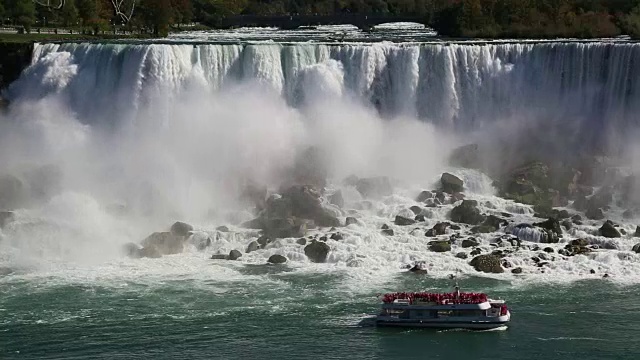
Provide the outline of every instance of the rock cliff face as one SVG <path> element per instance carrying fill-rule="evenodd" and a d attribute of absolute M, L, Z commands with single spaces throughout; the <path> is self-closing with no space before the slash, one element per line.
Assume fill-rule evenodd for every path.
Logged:
<path fill-rule="evenodd" d="M 7 105 L 6 101 L 2 96 L 2 91 L 8 87 L 10 83 L 18 79 L 23 70 L 30 65 L 33 51 L 33 43 L 4 43 L 0 42 L 0 110 Z"/>

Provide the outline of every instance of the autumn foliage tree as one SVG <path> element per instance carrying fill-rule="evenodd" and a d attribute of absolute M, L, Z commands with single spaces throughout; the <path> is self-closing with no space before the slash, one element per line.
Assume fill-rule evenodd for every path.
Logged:
<path fill-rule="evenodd" d="M 193 21 L 214 27 L 219 26 L 225 17 L 237 15 L 310 15 L 365 14 L 408 15 L 424 19 L 424 23 L 434 28 L 440 35 L 454 37 L 523 38 L 577 37 L 581 38 L 613 36 L 624 33 L 640 38 L 640 0 L 70 0 L 60 9 L 38 9 L 36 18 L 33 8 L 33 1 L 39 3 L 45 0 L 0 0 L 0 14 L 3 9 L 11 24 L 24 26 L 26 30 L 39 18 L 70 27 L 79 18 L 82 26 L 96 32 L 115 26 L 125 25 L 129 28 L 164 36 L 173 27 L 178 28 Z"/>

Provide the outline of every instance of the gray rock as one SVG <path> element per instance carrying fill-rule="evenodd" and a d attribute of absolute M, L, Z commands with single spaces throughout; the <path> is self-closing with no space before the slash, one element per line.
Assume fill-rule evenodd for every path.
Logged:
<path fill-rule="evenodd" d="M 388 236 L 394 236 L 394 232 L 393 229 L 382 229 L 382 234 Z"/>
<path fill-rule="evenodd" d="M 291 205 L 291 211 L 292 215 L 299 218 L 313 220 L 316 225 L 323 227 L 341 226 L 340 222 L 335 215 L 335 214 L 322 206 L 321 193 L 316 189 L 310 186 L 306 186 L 293 186 L 283 192 L 283 198 L 290 201 Z"/>
<path fill-rule="evenodd" d="M 635 245 L 634 245 L 632 249 L 632 251 L 633 251 L 640 254 L 640 243 Z"/>
<path fill-rule="evenodd" d="M 308 223 L 300 219 L 291 217 L 289 218 L 278 218 L 266 219 L 263 230 L 266 236 L 270 238 L 294 238 L 306 236 Z"/>
<path fill-rule="evenodd" d="M 521 274 L 523 273 L 523 269 L 520 267 L 516 267 L 518 268 L 515 268 L 511 270 L 512 274 Z"/>
<path fill-rule="evenodd" d="M 271 255 L 267 261 L 267 262 L 271 264 L 283 264 L 287 262 L 287 258 L 281 255 L 275 254 L 277 255 Z"/>
<path fill-rule="evenodd" d="M 356 218 L 352 217 L 347 217 L 346 220 L 346 226 L 348 226 L 354 224 L 359 224 L 359 222 Z"/>
<path fill-rule="evenodd" d="M 535 223 L 534 225 L 553 232 L 559 237 L 561 237 L 563 233 L 560 224 L 558 220 L 554 218 L 549 218 L 549 219 L 543 222 L 539 223 Z"/>
<path fill-rule="evenodd" d="M 485 219 L 485 218 L 477 207 L 477 201 L 471 200 L 464 200 L 460 205 L 454 208 L 451 212 L 451 220 L 455 222 L 468 224 L 472 225 L 476 225 L 482 223 Z"/>
<path fill-rule="evenodd" d="M 434 225 L 432 229 L 434 230 L 436 236 L 437 235 L 444 235 L 446 234 L 446 230 L 450 225 L 450 223 L 446 222 L 442 222 L 435 225 Z"/>
<path fill-rule="evenodd" d="M 178 236 L 170 232 L 157 232 L 152 234 L 141 242 L 142 246 L 150 253 L 154 253 L 151 248 L 155 249 L 158 254 L 162 255 L 170 255 L 175 254 L 182 253 L 184 249 L 185 238 L 182 236 Z"/>
<path fill-rule="evenodd" d="M 451 251 L 451 243 L 448 241 L 433 241 L 429 243 L 429 250 L 433 252 L 436 252 L 441 253 Z"/>
<path fill-rule="evenodd" d="M 620 232 L 615 228 L 613 223 L 611 221 L 607 220 L 599 230 L 600 235 L 605 237 L 608 238 L 620 238 L 621 236 Z"/>
<path fill-rule="evenodd" d="M 410 209 L 414 214 L 414 215 L 418 215 L 422 213 L 422 208 L 418 206 L 411 206 Z"/>
<path fill-rule="evenodd" d="M 158 249 L 152 246 L 148 247 L 141 248 L 139 253 L 141 258 L 158 258 L 162 257 L 162 255 L 158 250 Z"/>
<path fill-rule="evenodd" d="M 305 246 L 307 242 L 308 241 L 304 238 L 299 238 L 301 239 L 296 240 L 296 243 L 300 245 Z"/>
<path fill-rule="evenodd" d="M 468 254 L 464 252 L 458 252 L 460 253 L 456 254 L 456 258 L 462 259 L 466 259 L 468 258 Z"/>
<path fill-rule="evenodd" d="M 260 246 L 258 242 L 256 241 L 252 241 L 252 243 L 251 241 L 247 247 L 246 252 L 246 253 L 250 253 L 256 251 L 260 249 Z"/>
<path fill-rule="evenodd" d="M 326 262 L 326 260 L 331 249 L 330 246 L 323 242 L 314 241 L 308 245 L 304 248 L 305 254 L 312 262 L 317 263 L 322 263 Z"/>
<path fill-rule="evenodd" d="M 600 208 L 591 208 L 586 211 L 585 215 L 588 219 L 595 220 L 601 220 L 605 218 L 604 211 Z"/>
<path fill-rule="evenodd" d="M 228 256 L 228 260 L 232 260 L 233 261 L 239 259 L 241 256 L 242 258 L 242 253 L 240 251 L 236 250 L 231 250 Z"/>
<path fill-rule="evenodd" d="M 186 223 L 178 221 L 172 225 L 170 230 L 171 234 L 172 234 L 176 236 L 188 237 L 193 230 L 194 230 L 193 226 L 190 225 Z"/>
<path fill-rule="evenodd" d="M 225 232 L 225 233 L 230 231 L 230 229 L 226 226 L 220 226 L 215 229 L 220 232 Z"/>
<path fill-rule="evenodd" d="M 265 235 L 262 236 L 261 236 L 257 239 L 257 243 L 263 248 L 267 246 L 266 245 L 272 241 L 270 237 Z"/>
<path fill-rule="evenodd" d="M 446 193 L 452 194 L 462 192 L 464 183 L 461 179 L 456 176 L 449 173 L 443 173 L 441 177 L 441 182 L 442 190 Z"/>
<path fill-rule="evenodd" d="M 434 195 L 431 191 L 422 191 L 418 196 L 416 199 L 416 202 L 420 202 L 421 203 L 425 202 L 430 199 L 433 199 Z"/>
<path fill-rule="evenodd" d="M 501 263 L 500 257 L 492 255 L 480 255 L 471 260 L 470 265 L 475 268 L 475 270 L 479 272 L 492 273 L 503 273 L 504 269 L 502 268 Z"/>
<path fill-rule="evenodd" d="M 475 247 L 479 246 L 479 242 L 475 239 L 474 238 L 470 238 L 462 241 L 462 247 L 465 248 Z"/>
<path fill-rule="evenodd" d="M 394 223 L 399 226 L 407 226 L 415 224 L 416 222 L 415 220 L 403 217 L 404 216 L 397 215 L 395 218 L 395 219 Z"/>
<path fill-rule="evenodd" d="M 475 249 L 471 251 L 470 255 L 472 256 L 476 256 L 481 254 L 482 252 L 482 250 L 478 247 L 476 248 Z"/>

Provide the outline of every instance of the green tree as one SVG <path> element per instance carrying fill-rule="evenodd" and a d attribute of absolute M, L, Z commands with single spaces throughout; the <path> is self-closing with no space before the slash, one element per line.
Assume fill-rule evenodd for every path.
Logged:
<path fill-rule="evenodd" d="M 98 14 L 98 5 L 96 0 L 76 0 L 76 5 L 81 22 L 83 27 L 90 25 L 91 21 L 97 18 Z"/>
<path fill-rule="evenodd" d="M 77 8 L 75 4 L 75 0 L 65 0 L 65 3 L 61 11 L 60 17 L 63 25 L 66 27 L 76 25 L 79 17 L 79 13 Z"/>
<path fill-rule="evenodd" d="M 146 25 L 152 30 L 154 35 L 166 37 L 168 34 L 170 26 L 173 20 L 173 10 L 171 4 L 171 0 L 142 0 L 140 6 L 144 16 Z"/>
<path fill-rule="evenodd" d="M 640 39 L 640 4 L 629 13 L 629 14 L 622 17 L 621 23 L 622 31 L 628 35 L 635 39 Z"/>
<path fill-rule="evenodd" d="M 36 16 L 35 6 L 32 0 L 6 0 L 6 6 L 10 16 L 15 24 L 23 27 L 28 34 L 31 30 L 31 27 L 35 21 L 35 14 Z"/>

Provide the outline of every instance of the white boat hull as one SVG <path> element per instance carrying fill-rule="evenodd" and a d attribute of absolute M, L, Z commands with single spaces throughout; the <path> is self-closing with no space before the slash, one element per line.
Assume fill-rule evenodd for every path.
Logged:
<path fill-rule="evenodd" d="M 386 327 L 401 327 L 424 328 L 453 329 L 489 330 L 507 326 L 510 320 L 510 314 L 498 317 L 469 319 L 456 319 L 454 320 L 450 318 L 446 319 L 399 319 L 395 317 L 378 316 L 376 319 L 376 325 Z"/>

